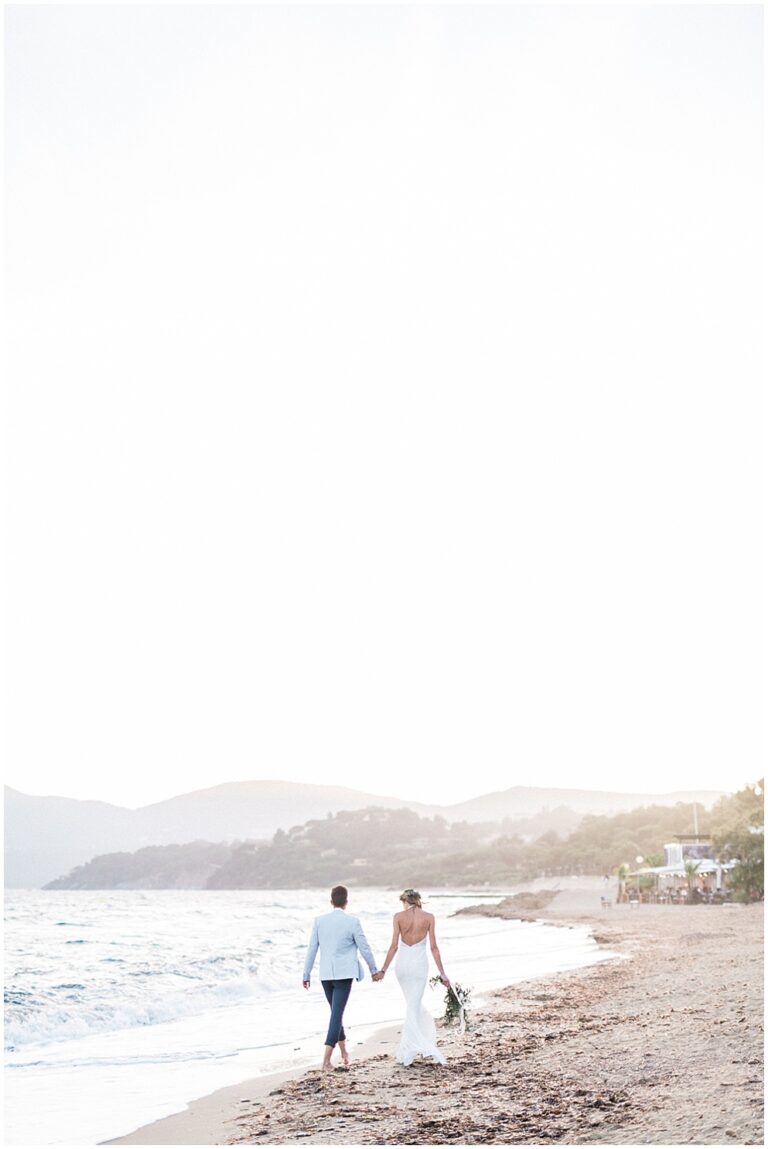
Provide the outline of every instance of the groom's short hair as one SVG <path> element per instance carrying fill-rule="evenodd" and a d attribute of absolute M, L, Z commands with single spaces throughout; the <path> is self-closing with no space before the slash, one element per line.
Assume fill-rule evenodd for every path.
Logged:
<path fill-rule="evenodd" d="M 348 903 L 348 889 L 342 885 L 338 885 L 333 888 L 331 892 L 331 901 L 334 907 L 342 908 Z"/>

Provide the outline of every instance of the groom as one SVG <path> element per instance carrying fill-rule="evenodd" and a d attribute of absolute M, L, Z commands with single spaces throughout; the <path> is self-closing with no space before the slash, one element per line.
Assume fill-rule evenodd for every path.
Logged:
<path fill-rule="evenodd" d="M 376 962 L 358 918 L 345 912 L 348 901 L 348 890 L 340 884 L 331 890 L 332 911 L 317 918 L 314 923 L 304 966 L 303 985 L 306 990 L 310 988 L 310 977 L 317 953 L 320 948 L 320 979 L 331 1010 L 331 1015 L 325 1044 L 322 1070 L 329 1070 L 334 1047 L 338 1044 L 344 1067 L 348 1066 L 349 1062 L 343 1025 L 343 1013 L 350 995 L 353 980 L 363 980 L 364 972 L 357 955 L 358 948 L 371 972 L 373 981 L 378 983 L 384 976 L 377 968 Z"/>

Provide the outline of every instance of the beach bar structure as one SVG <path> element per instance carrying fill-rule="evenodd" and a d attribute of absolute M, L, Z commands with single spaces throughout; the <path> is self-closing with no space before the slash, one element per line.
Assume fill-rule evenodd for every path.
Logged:
<path fill-rule="evenodd" d="M 724 874 L 730 871 L 737 864 L 735 860 L 725 861 L 713 858 L 710 838 L 697 834 L 676 837 L 675 841 L 664 845 L 665 861 L 664 865 L 652 867 L 642 867 L 630 873 L 638 882 L 641 876 L 655 876 L 658 893 L 675 892 L 688 886 L 689 876 L 686 870 L 686 863 L 697 862 L 695 876 L 699 891 L 711 893 L 722 890 Z"/>

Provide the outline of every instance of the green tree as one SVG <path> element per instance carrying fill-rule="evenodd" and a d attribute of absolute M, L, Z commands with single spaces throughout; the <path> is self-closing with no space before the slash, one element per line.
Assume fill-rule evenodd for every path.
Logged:
<path fill-rule="evenodd" d="M 757 782 L 747 785 L 735 794 L 722 799 L 713 808 L 713 847 L 717 856 L 726 861 L 736 860 L 737 864 L 730 873 L 729 882 L 739 900 L 748 901 L 764 899 L 764 778 Z"/>
<path fill-rule="evenodd" d="M 698 860 L 689 859 L 684 861 L 684 866 L 686 881 L 688 888 L 688 901 L 693 903 L 696 884 L 695 880 L 699 870 L 700 864 Z"/>

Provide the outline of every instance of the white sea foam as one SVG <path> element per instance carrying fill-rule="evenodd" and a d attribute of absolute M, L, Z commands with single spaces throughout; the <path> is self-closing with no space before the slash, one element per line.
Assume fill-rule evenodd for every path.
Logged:
<path fill-rule="evenodd" d="M 268 988 L 241 974 L 217 985 L 165 993 L 161 996 L 94 1004 L 80 1003 L 75 994 L 67 994 L 73 1000 L 65 1004 L 47 1001 L 43 995 L 37 1002 L 38 1009 L 22 1006 L 8 1016 L 4 1029 L 5 1048 L 9 1052 L 28 1044 L 64 1041 L 89 1035 L 163 1023 L 201 1014 L 211 1009 L 229 1006 L 252 996 L 269 992 Z"/>

